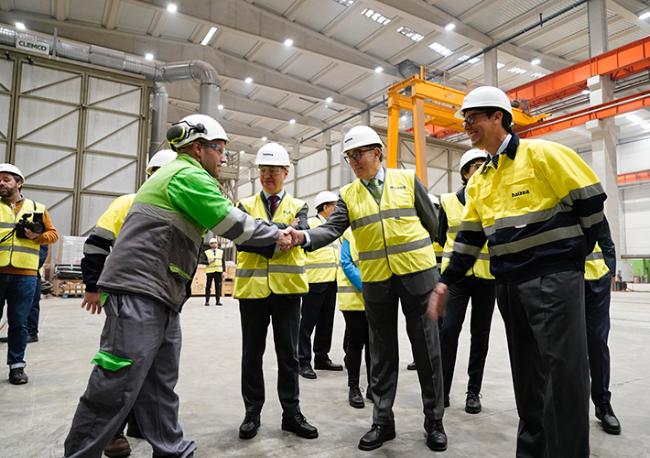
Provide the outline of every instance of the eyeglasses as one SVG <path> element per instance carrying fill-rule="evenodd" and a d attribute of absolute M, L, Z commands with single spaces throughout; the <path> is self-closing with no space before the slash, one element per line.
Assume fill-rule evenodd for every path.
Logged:
<path fill-rule="evenodd" d="M 258 170 L 259 170 L 260 175 L 266 174 L 275 175 L 279 175 L 282 171 L 287 170 L 283 167 L 275 166 L 260 166 Z"/>
<path fill-rule="evenodd" d="M 207 142 L 200 142 L 202 145 L 207 146 L 217 151 L 222 154 L 223 154 L 225 150 L 225 146 Z"/>
<path fill-rule="evenodd" d="M 474 168 L 472 169 L 477 170 L 483 166 L 485 162 L 476 162 L 469 165 L 469 168 Z"/>
<path fill-rule="evenodd" d="M 370 151 L 374 150 L 374 148 L 368 148 L 364 150 L 357 150 L 353 153 L 344 155 L 345 162 L 346 161 L 349 165 L 350 159 L 353 159 L 358 162 L 361 158 L 364 153 Z"/>
<path fill-rule="evenodd" d="M 463 123 L 462 124 L 463 129 L 466 129 L 468 125 L 469 126 L 473 125 L 475 121 L 476 116 L 480 115 L 481 114 L 485 114 L 487 113 L 482 111 L 480 112 L 474 113 L 466 117 Z"/>

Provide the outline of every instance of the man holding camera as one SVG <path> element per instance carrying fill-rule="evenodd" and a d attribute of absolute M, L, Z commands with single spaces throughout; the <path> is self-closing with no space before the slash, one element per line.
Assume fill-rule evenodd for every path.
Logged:
<path fill-rule="evenodd" d="M 2 201 L 0 205 L 0 317 L 7 302 L 8 334 L 8 350 L 7 363 L 10 369 L 9 382 L 15 385 L 27 384 L 28 378 L 24 371 L 26 364 L 24 357 L 27 340 L 27 322 L 36 288 L 40 245 L 52 244 L 57 241 L 58 235 L 44 206 L 32 200 L 24 199 L 21 193 L 24 177 L 20 170 L 12 164 L 4 163 L 0 165 L 0 197 Z"/>

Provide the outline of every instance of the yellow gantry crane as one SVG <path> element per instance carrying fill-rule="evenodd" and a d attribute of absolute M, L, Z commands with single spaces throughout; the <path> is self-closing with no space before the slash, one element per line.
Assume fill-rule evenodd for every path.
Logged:
<path fill-rule="evenodd" d="M 462 102 L 466 94 L 481 84 L 429 66 L 422 66 L 419 73 L 399 83 L 392 85 L 388 92 L 387 168 L 396 168 L 397 162 L 400 110 L 405 110 L 413 112 L 413 128 L 415 140 L 416 173 L 424 185 L 428 188 L 427 171 L 426 138 L 431 132 L 443 132 L 447 130 L 459 132 L 463 132 L 462 121 L 454 117 L 455 112 L 461 108 Z M 513 107 L 513 121 L 516 128 L 528 125 L 539 121 L 548 116 L 547 114 L 532 116 L 528 114 L 527 110 Z"/>

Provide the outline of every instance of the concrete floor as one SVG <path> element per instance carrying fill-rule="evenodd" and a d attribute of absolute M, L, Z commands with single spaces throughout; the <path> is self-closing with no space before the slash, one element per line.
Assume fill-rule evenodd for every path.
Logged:
<path fill-rule="evenodd" d="M 238 427 L 245 413 L 240 393 L 240 328 L 237 301 L 226 297 L 223 307 L 204 307 L 202 298 L 192 298 L 181 315 L 184 338 L 181 362 L 181 372 L 177 390 L 181 400 L 180 419 L 186 438 L 195 440 L 198 446 L 195 457 L 408 457 L 434 454 L 424 444 L 422 405 L 415 373 L 405 370 L 411 356 L 402 318 L 400 343 L 401 367 L 395 410 L 397 438 L 372 453 L 357 450 L 358 439 L 371 427 L 372 406 L 355 410 L 347 404 L 346 372 L 319 372 L 316 380 L 301 379 L 301 404 L 303 412 L 311 423 L 319 428 L 320 436 L 314 440 L 301 439 L 280 429 L 281 412 L 275 391 L 276 367 L 270 332 L 265 362 L 267 402 L 262 414 L 262 426 L 257 437 L 247 442 L 238 438 Z M 27 346 L 29 384 L 21 386 L 11 386 L 3 375 L 0 384 L 0 457 L 60 457 L 77 401 L 85 388 L 91 368 L 89 362 L 96 352 L 103 319 L 80 309 L 80 299 L 51 298 L 42 301 L 40 341 Z M 622 435 L 614 436 L 604 434 L 591 410 L 591 450 L 594 457 L 650 457 L 650 293 L 613 293 L 610 345 L 612 356 L 612 404 L 622 424 Z M 444 423 L 449 439 L 448 457 L 513 457 L 517 422 L 503 324 L 496 311 L 483 386 L 483 411 L 475 416 L 463 411 L 469 336 L 467 329 L 463 330 L 456 373 L 451 395 L 451 406 L 445 413 Z M 342 363 L 343 353 L 341 348 L 344 320 L 337 311 L 331 357 L 335 362 Z M 151 447 L 142 439 L 130 439 L 134 458 L 151 457 Z"/>

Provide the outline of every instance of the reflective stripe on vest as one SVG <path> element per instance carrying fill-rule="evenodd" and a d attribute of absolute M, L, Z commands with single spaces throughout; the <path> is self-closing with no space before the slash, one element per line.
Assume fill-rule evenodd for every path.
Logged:
<path fill-rule="evenodd" d="M 359 253 L 361 277 L 363 282 L 387 280 L 392 274 L 403 275 L 428 270 L 437 264 L 429 234 L 424 228 L 415 210 L 414 193 L 415 175 L 413 171 L 388 169 L 386 173 L 384 185 L 379 207 L 362 181 L 358 179 L 341 189 L 341 197 L 346 202 L 351 226 Z"/>
<path fill-rule="evenodd" d="M 593 252 L 586 257 L 585 268 L 585 280 L 597 280 L 601 278 L 610 272 L 607 266 L 604 261 L 602 250 L 597 242 Z"/>
<path fill-rule="evenodd" d="M 29 239 L 17 237 L 14 232 L 11 236 L 0 245 L 0 267 L 11 266 L 21 269 L 38 270 L 39 256 L 40 245 Z M 0 227 L 0 239 L 4 238 L 14 229 L 16 222 L 21 220 L 24 213 L 34 213 L 37 209 L 45 214 L 45 207 L 41 204 L 33 201 L 25 199 L 17 215 L 11 207 L 4 203 L 0 203 L 0 219 L 4 222 Z M 29 222 L 33 220 L 33 215 L 32 218 L 28 218 Z"/>
<path fill-rule="evenodd" d="M 440 195 L 441 204 L 447 216 L 448 223 L 447 238 L 445 243 L 441 271 L 442 274 L 449 264 L 455 241 L 458 232 L 462 221 L 462 215 L 464 207 L 455 193 L 450 193 Z M 466 276 L 474 275 L 478 278 L 487 279 L 494 279 L 490 272 L 490 258 L 486 242 L 481 249 L 476 261 L 472 268 L 466 272 Z"/>
<path fill-rule="evenodd" d="M 443 257 L 444 247 L 438 243 L 434 241 L 433 246 L 433 247 L 436 259 L 437 266 L 441 266 L 441 265 L 443 261 Z"/>
<path fill-rule="evenodd" d="M 234 297 L 240 299 L 254 299 L 268 297 L 272 292 L 276 294 L 303 294 L 308 292 L 309 288 L 305 266 L 305 258 L 304 251 L 299 247 L 295 247 L 287 252 L 276 251 L 271 259 L 257 254 L 240 251 L 237 256 L 237 269 L 234 282 Z M 288 225 L 292 223 L 298 212 L 305 206 L 304 202 L 293 198 L 286 192 L 271 221 Z M 259 193 L 240 201 L 240 203 L 253 218 L 268 220 L 268 213 Z"/>
<path fill-rule="evenodd" d="M 307 275 L 309 283 L 317 283 L 332 282 L 336 280 L 338 261 L 339 243 L 336 241 L 319 249 L 306 253 L 305 266 L 307 270 Z M 310 230 L 323 224 L 320 217 L 316 216 L 308 219 Z"/>
<path fill-rule="evenodd" d="M 347 311 L 360 311 L 365 310 L 364 300 L 361 292 L 349 281 L 342 268 L 340 266 L 337 273 L 337 300 L 339 309 Z M 349 242 L 350 256 L 354 264 L 358 266 L 358 253 L 351 228 L 348 228 L 341 237 Z"/>
<path fill-rule="evenodd" d="M 222 263 L 223 259 L 223 250 L 216 249 L 216 257 L 212 249 L 205 250 L 205 254 L 209 263 L 206 267 L 205 273 L 219 273 L 223 272 L 223 267 Z M 215 263 L 210 263 L 211 259 L 215 259 Z"/>

